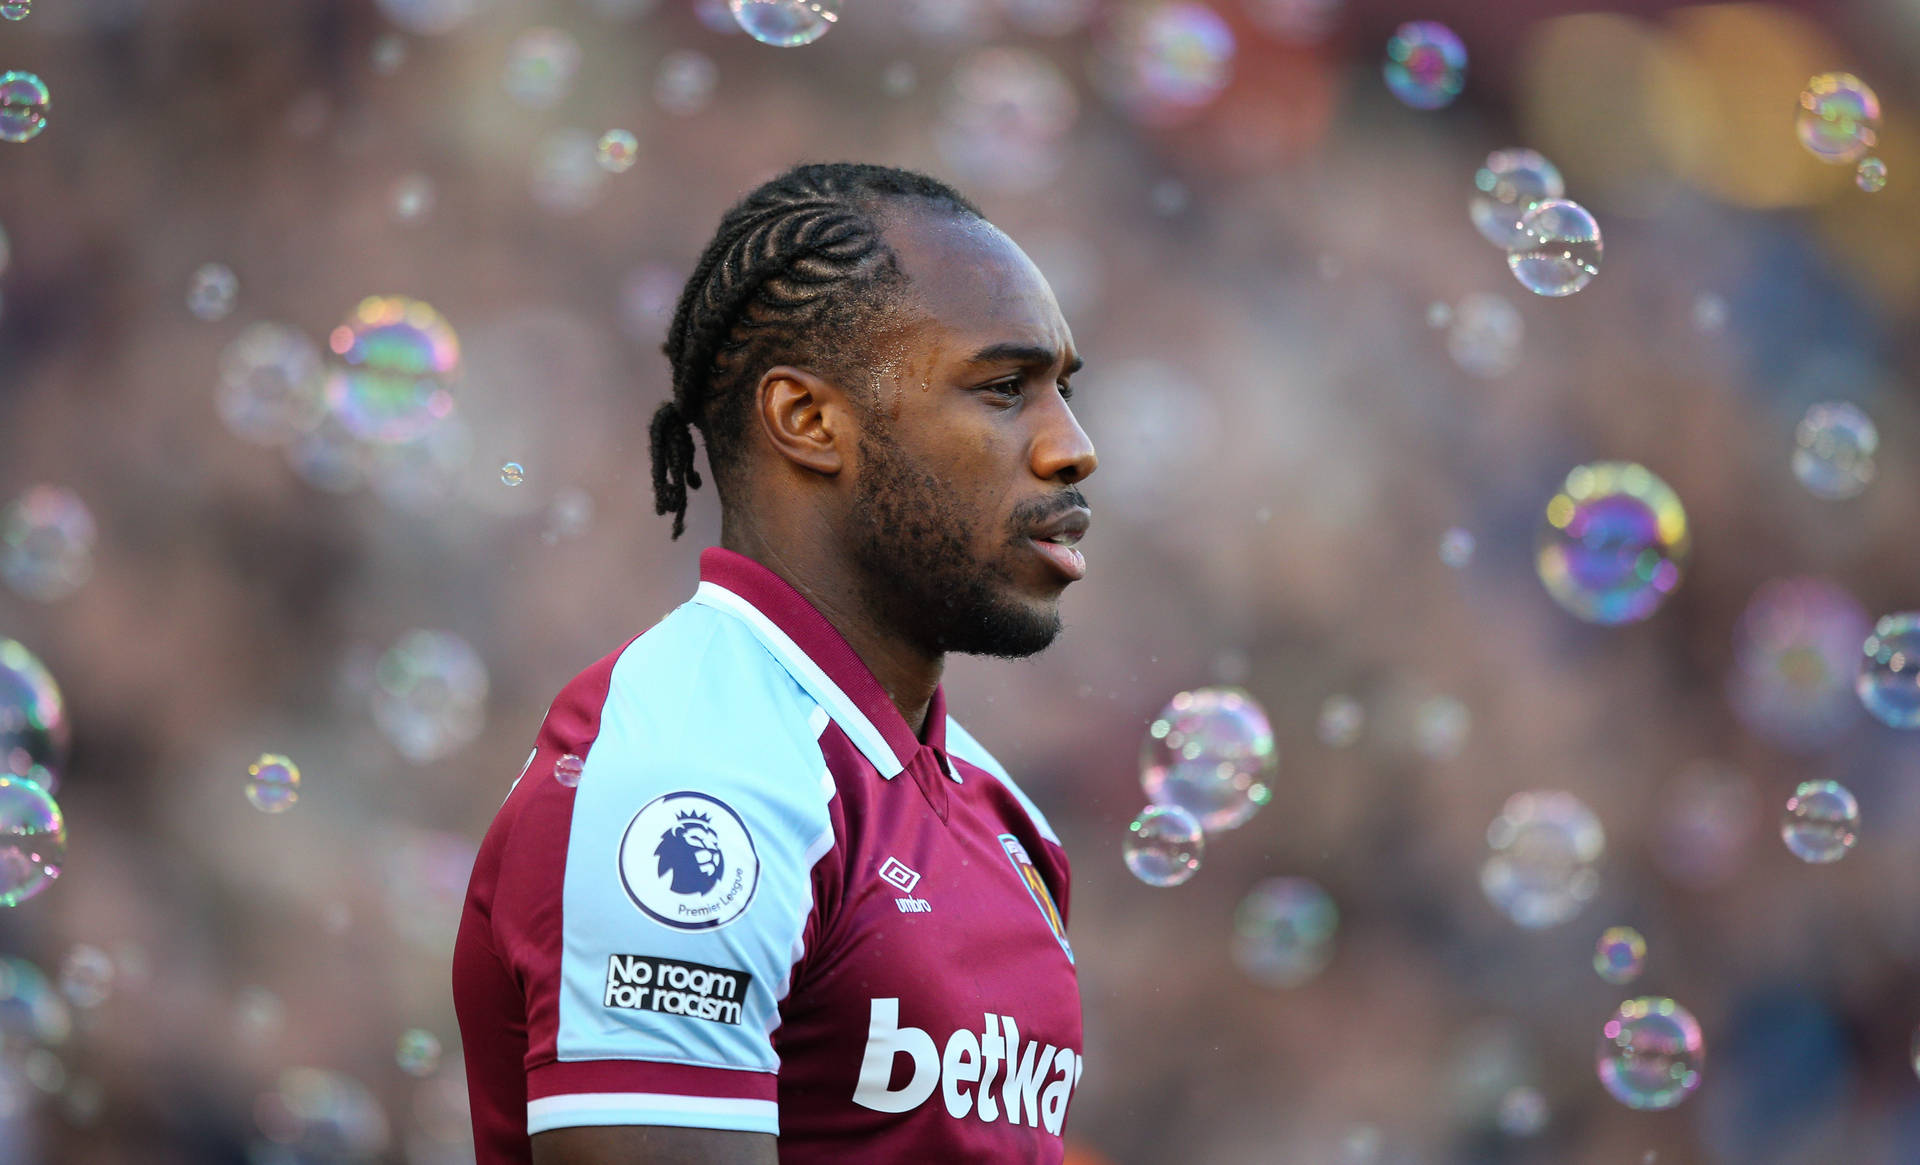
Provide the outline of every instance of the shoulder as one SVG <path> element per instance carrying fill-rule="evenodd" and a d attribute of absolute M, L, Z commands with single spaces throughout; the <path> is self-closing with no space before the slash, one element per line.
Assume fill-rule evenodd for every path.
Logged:
<path fill-rule="evenodd" d="M 988 774 L 1010 793 L 1029 817 L 1040 836 L 1057 846 L 1061 844 L 1059 837 L 1038 807 L 1017 784 L 1003 766 L 950 714 L 946 726 L 947 751 L 952 756 Z"/>

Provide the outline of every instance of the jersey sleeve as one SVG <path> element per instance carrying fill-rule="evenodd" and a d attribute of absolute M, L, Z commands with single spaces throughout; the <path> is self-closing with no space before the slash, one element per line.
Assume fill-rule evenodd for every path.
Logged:
<path fill-rule="evenodd" d="M 820 865 L 835 840 L 828 805 L 833 786 L 816 743 L 806 738 L 806 715 L 785 727 L 751 698 L 705 712 L 713 723 L 692 722 L 687 694 L 652 691 L 623 681 L 617 666 L 597 725 L 572 725 L 550 716 L 527 779 L 493 907 L 494 944 L 526 999 L 528 1133 L 581 1125 L 661 1125 L 778 1133 L 776 1055 L 771 1040 L 794 969 L 818 927 Z M 582 758 L 577 786 L 568 787 L 546 774 L 568 752 Z"/>

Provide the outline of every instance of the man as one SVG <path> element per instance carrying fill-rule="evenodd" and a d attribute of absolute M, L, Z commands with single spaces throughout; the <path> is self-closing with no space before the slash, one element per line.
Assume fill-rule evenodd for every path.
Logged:
<path fill-rule="evenodd" d="M 760 187 L 728 212 L 684 290 L 666 345 L 675 392 L 652 421 L 656 506 L 681 534 L 687 486 L 699 487 L 689 426 L 701 428 L 723 511 L 721 546 L 703 550 L 694 598 L 570 683 L 549 710 L 532 757 L 484 838 L 457 941 L 453 973 L 480 1164 L 1062 1161 L 1061 1125 L 1082 1069 L 1079 995 L 1065 926 L 1069 869 L 1055 833 L 991 755 L 949 716 L 940 682 L 946 652 L 1026 658 L 1059 634 L 1058 596 L 1086 567 L 1074 545 L 1089 523 L 1078 485 L 1096 466 L 1095 451 L 1067 405 L 1079 360 L 1048 284 L 1024 253 L 955 191 L 920 174 L 860 164 L 802 165 Z"/>

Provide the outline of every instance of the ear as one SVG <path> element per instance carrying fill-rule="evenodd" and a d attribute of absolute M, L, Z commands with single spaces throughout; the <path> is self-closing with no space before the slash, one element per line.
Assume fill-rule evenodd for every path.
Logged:
<path fill-rule="evenodd" d="M 825 476 L 839 475 L 846 463 L 846 450 L 858 439 L 859 415 L 848 395 L 837 386 L 811 372 L 784 364 L 767 369 L 755 387 L 754 420 L 779 455 L 800 468 Z"/>

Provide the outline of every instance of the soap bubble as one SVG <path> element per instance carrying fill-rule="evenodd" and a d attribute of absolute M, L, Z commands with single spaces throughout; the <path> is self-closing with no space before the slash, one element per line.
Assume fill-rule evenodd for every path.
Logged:
<path fill-rule="evenodd" d="M 1266 714 L 1250 694 L 1236 687 L 1200 688 L 1176 694 L 1150 724 L 1140 752 L 1141 784 L 1153 804 L 1178 806 L 1194 816 L 1209 833 L 1230 829 L 1245 823 L 1271 796 L 1266 780 L 1278 765 L 1272 731 Z"/>
<path fill-rule="evenodd" d="M 1537 1089 L 1525 1085 L 1512 1088 L 1501 1097 L 1496 1119 L 1502 1133 L 1516 1137 L 1528 1137 L 1537 1134 L 1546 1124 L 1550 1116 L 1546 1100 Z"/>
<path fill-rule="evenodd" d="M 249 766 L 245 792 L 248 800 L 256 809 L 269 814 L 278 814 L 286 811 L 297 801 L 301 775 L 298 765 L 285 755 L 265 753 Z"/>
<path fill-rule="evenodd" d="M 1387 42 L 1383 71 L 1387 87 L 1394 96 L 1409 107 L 1425 110 L 1441 108 L 1451 103 L 1463 89 L 1467 59 L 1466 48 L 1455 33 L 1445 25 L 1428 20 L 1401 24 Z"/>
<path fill-rule="evenodd" d="M 74 492 L 60 485 L 34 485 L 8 505 L 0 518 L 0 576 L 17 594 L 43 602 L 55 602 L 73 593 L 91 577 L 96 528 L 89 509 Z"/>
<path fill-rule="evenodd" d="M 1339 911 L 1324 890 L 1310 879 L 1277 876 L 1257 884 L 1243 899 L 1236 910 L 1232 954 L 1237 966 L 1251 978 L 1266 985 L 1291 988 L 1313 979 L 1331 959 Z"/>
<path fill-rule="evenodd" d="M 376 668 L 373 707 L 376 723 L 396 748 L 413 763 L 422 764 L 444 757 L 475 739 L 483 725 L 484 707 L 489 685 L 486 667 L 475 650 L 456 634 L 418 629 L 407 634 L 382 656 Z"/>
<path fill-rule="evenodd" d="M 500 478 L 503 484 L 510 486 L 519 486 L 525 479 L 525 469 L 520 463 L 513 461 L 507 461 L 500 468 Z"/>
<path fill-rule="evenodd" d="M 1800 96 L 1796 127 L 1800 142 L 1820 160 L 1835 164 L 1851 164 L 1860 160 L 1877 142 L 1876 126 L 1881 114 L 1880 104 L 1872 89 L 1857 77 L 1847 73 L 1833 72 L 1814 76 Z"/>
<path fill-rule="evenodd" d="M 1887 181 L 1887 166 L 1879 157 L 1868 157 L 1861 160 L 1856 169 L 1856 184 L 1863 192 L 1874 193 L 1884 189 Z"/>
<path fill-rule="evenodd" d="M 1661 1110 L 1674 1107 L 1699 1087 L 1705 1043 L 1698 1023 L 1687 1009 L 1665 997 L 1641 997 L 1623 1002 L 1602 1027 L 1596 1059 L 1598 1078 L 1609 1093 L 1628 1107 L 1641 1110 Z"/>
<path fill-rule="evenodd" d="M 1549 594 L 1566 610 L 1584 620 L 1609 626 L 1648 618 L 1678 586 L 1689 546 L 1686 516 L 1678 498 L 1662 480 L 1637 463 L 1597 462 L 1574 468 L 1546 507 L 1536 549 L 1536 569 Z"/>
<path fill-rule="evenodd" d="M 1861 701 L 1873 716 L 1888 726 L 1903 729 L 1920 728 L 1920 612 L 1906 612 L 1886 616 L 1878 620 L 1871 635 L 1863 643 L 1863 656 L 1856 680 L 1856 691 Z"/>
<path fill-rule="evenodd" d="M 0 772 L 31 778 L 49 792 L 57 791 L 59 775 L 64 767 L 71 741 L 71 730 L 59 686 L 51 673 L 33 653 L 15 640 L 0 638 Z"/>
<path fill-rule="evenodd" d="M 553 773 L 556 781 L 563 786 L 571 788 L 577 787 L 580 781 L 584 765 L 583 758 L 570 753 L 562 756 L 555 761 Z"/>
<path fill-rule="evenodd" d="M 323 364 L 317 345 L 302 332 L 280 323 L 260 322 L 249 325 L 222 351 L 216 398 L 217 412 L 230 431 L 244 440 L 263 445 L 285 445 L 316 426 L 325 410 Z"/>
<path fill-rule="evenodd" d="M 207 263 L 195 269 L 190 280 L 187 302 L 191 314 L 204 321 L 213 322 L 224 318 L 233 311 L 239 286 L 237 277 L 231 269 L 219 263 Z"/>
<path fill-rule="evenodd" d="M 396 1061 L 399 1067 L 409 1075 L 420 1077 L 431 1075 L 438 1067 L 442 1052 L 442 1044 L 433 1034 L 422 1029 L 414 1028 L 403 1032 L 396 1042 Z"/>
<path fill-rule="evenodd" d="M 1871 419 L 1855 405 L 1840 400 L 1812 404 L 1796 428 L 1791 466 L 1796 479 L 1813 495 L 1828 500 L 1842 500 L 1859 495 L 1874 478 L 1878 433 Z"/>
<path fill-rule="evenodd" d="M 1322 743 L 1334 748 L 1347 748 L 1358 742 L 1364 726 L 1365 714 L 1363 706 L 1349 695 L 1335 695 L 1327 698 L 1321 706 L 1317 721 L 1317 735 Z"/>
<path fill-rule="evenodd" d="M 1517 310 L 1502 296 L 1476 292 L 1463 298 L 1454 312 L 1446 342 L 1449 355 L 1460 368 L 1476 376 L 1491 378 L 1506 374 L 1518 365 L 1525 333 L 1524 324 Z"/>
<path fill-rule="evenodd" d="M 107 952 L 90 944 L 80 943 L 72 947 L 63 961 L 59 977 L 60 992 L 73 1006 L 89 1009 L 101 1006 L 111 995 L 116 968 Z"/>
<path fill-rule="evenodd" d="M 36 74 L 23 71 L 7 71 L 0 74 L 0 141 L 23 142 L 37 136 L 45 127 L 50 106 L 50 94 L 46 86 Z"/>
<path fill-rule="evenodd" d="M 1597 943 L 1594 958 L 1594 969 L 1603 981 L 1616 986 L 1629 983 L 1639 976 L 1644 966 L 1647 945 L 1642 935 L 1632 927 L 1617 926 L 1604 930 Z"/>
<path fill-rule="evenodd" d="M 1204 838 L 1199 822 L 1183 808 L 1171 805 L 1149 805 L 1130 824 L 1123 846 L 1123 858 L 1129 870 L 1140 880 L 1150 885 L 1162 887 L 1177 885 L 1187 881 L 1199 867 L 1204 848 Z"/>
<path fill-rule="evenodd" d="M 0 4 L 0 17 L 10 21 L 18 21 L 23 20 L 31 13 L 31 0 L 10 0 Z"/>
<path fill-rule="evenodd" d="M 1490 853 L 1481 869 L 1480 884 L 1489 900 L 1520 927 L 1543 928 L 1563 923 L 1577 914 L 1598 892 L 1599 878 L 1596 866 L 1605 850 L 1605 835 L 1599 821 L 1584 804 L 1570 793 L 1555 791 L 1521 792 L 1510 797 L 1486 831 Z"/>
<path fill-rule="evenodd" d="M 1178 124 L 1216 99 L 1230 81 L 1236 46 L 1231 27 L 1210 8 L 1201 3 L 1149 0 L 1117 11 L 1099 43 L 1091 69 L 1095 85 L 1138 123 L 1160 126 Z"/>
<path fill-rule="evenodd" d="M 597 144 L 597 158 L 601 167 L 611 173 L 621 173 L 630 169 L 637 162 L 638 146 L 637 138 L 631 132 L 621 129 L 612 129 L 604 133 Z"/>
<path fill-rule="evenodd" d="M 670 113 L 685 115 L 696 113 L 707 105 L 718 83 L 718 69 L 712 58 L 695 50 L 675 50 L 662 58 L 655 79 L 654 94 L 657 105 Z"/>
<path fill-rule="evenodd" d="M 567 96 L 581 59 L 581 48 L 572 36 L 556 28 L 540 27 L 524 31 L 509 47 L 505 70 L 504 84 L 509 95 L 520 104 L 531 109 L 551 109 Z"/>
<path fill-rule="evenodd" d="M 839 18 L 840 0 L 728 0 L 728 7 L 741 28 L 758 42 L 779 47 L 793 47 L 812 43 L 832 28 Z"/>
<path fill-rule="evenodd" d="M 1853 686 L 1861 661 L 1861 645 L 1872 629 L 1867 613 L 1844 588 L 1821 578 L 1771 579 L 1759 588 L 1734 628 L 1734 665 L 1729 681 L 1729 698 L 1735 712 L 1750 730 L 1779 744 L 1802 750 L 1814 749 L 1833 742 L 1860 717 L 1860 703 Z"/>
<path fill-rule="evenodd" d="M 384 443 L 404 443 L 418 438 L 453 409 L 448 384 L 459 368 L 460 346 L 453 328 L 429 303 L 397 296 L 370 296 L 360 302 L 346 321 L 331 332 L 328 345 L 339 360 L 326 379 L 326 394 L 331 413 L 355 438 Z"/>
<path fill-rule="evenodd" d="M 1445 532 L 1441 540 L 1439 554 L 1442 562 L 1449 567 L 1461 570 L 1471 563 L 1476 547 L 1476 539 L 1471 532 L 1459 527 L 1452 527 Z"/>
<path fill-rule="evenodd" d="M 1010 47 L 983 49 L 960 61 L 942 95 L 940 119 L 934 130 L 934 142 L 944 160 L 961 175 L 999 190 L 1032 191 L 1053 178 L 1062 163 L 1062 142 L 1078 118 L 1079 104 L 1072 85 L 1051 61 L 1031 51 Z"/>
<path fill-rule="evenodd" d="M 1796 857 L 1811 864 L 1824 864 L 1838 861 L 1850 851 L 1857 839 L 1859 807 L 1852 793 L 1841 784 L 1830 780 L 1816 780 L 1801 783 L 1787 802 L 1781 820 L 1781 835 L 1788 848 Z"/>
<path fill-rule="evenodd" d="M 1592 215 L 1577 203 L 1557 199 L 1536 203 L 1520 220 L 1521 237 L 1508 251 L 1508 264 L 1518 281 L 1529 290 L 1546 297 L 1564 297 L 1585 288 L 1597 273 L 1603 253 L 1602 233 Z"/>
<path fill-rule="evenodd" d="M 1540 202 L 1562 198 L 1565 192 L 1564 179 L 1552 162 L 1536 151 L 1522 147 L 1493 151 L 1474 177 L 1475 190 L 1469 201 L 1470 219 L 1481 235 L 1496 246 L 1508 251 L 1528 241 L 1520 224 L 1525 214 Z"/>
<path fill-rule="evenodd" d="M 44 788 L 28 778 L 0 774 L 0 906 L 12 907 L 38 894 L 60 875 L 67 842 L 64 818 L 58 805 Z"/>

